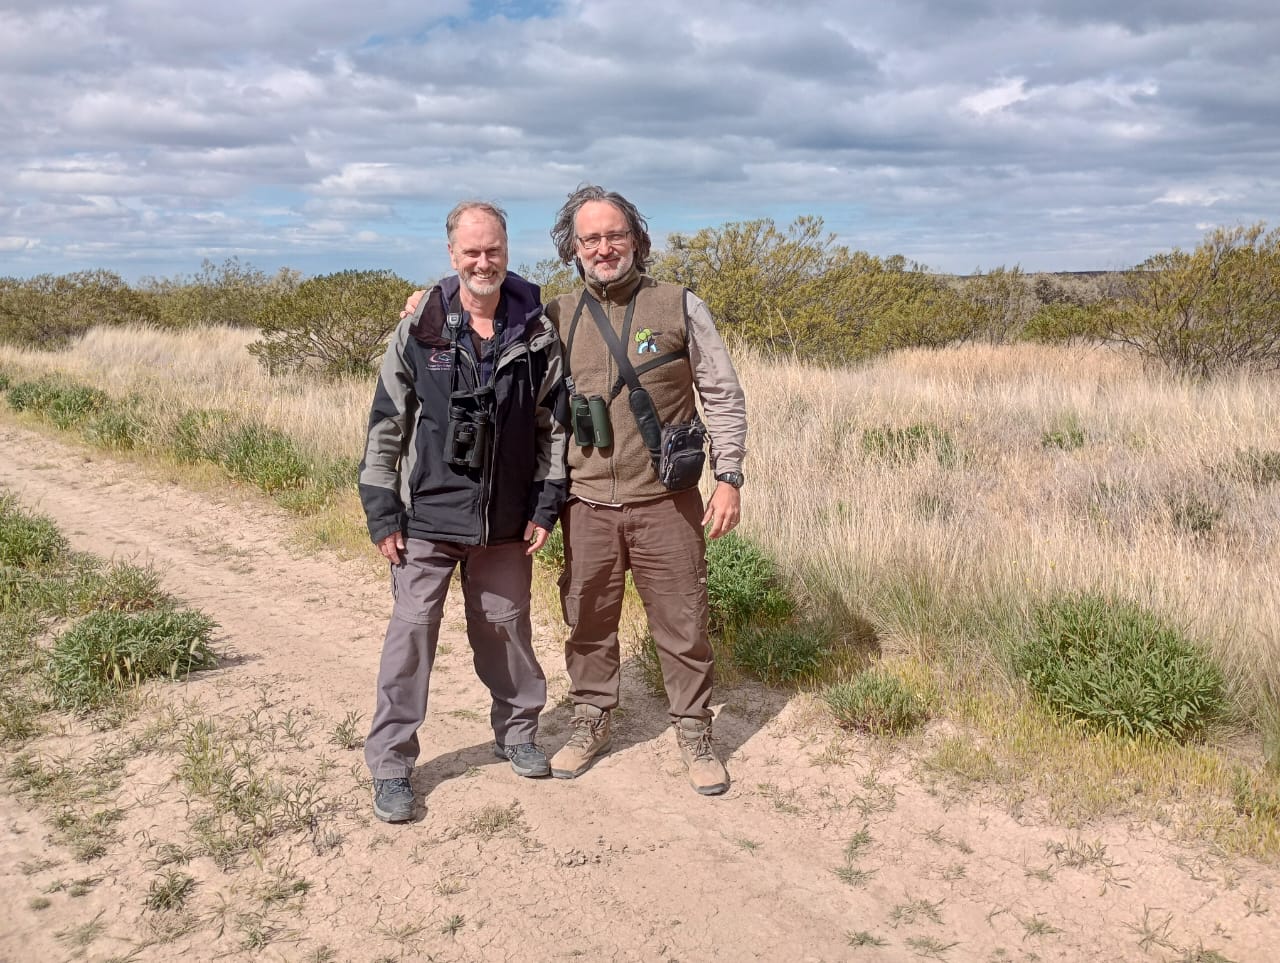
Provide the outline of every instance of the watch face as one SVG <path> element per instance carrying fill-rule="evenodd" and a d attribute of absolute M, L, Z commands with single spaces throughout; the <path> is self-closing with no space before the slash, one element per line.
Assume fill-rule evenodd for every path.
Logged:
<path fill-rule="evenodd" d="M 744 483 L 744 475 L 740 472 L 725 472 L 716 476 L 717 480 L 727 483 L 736 488 L 741 488 Z"/>

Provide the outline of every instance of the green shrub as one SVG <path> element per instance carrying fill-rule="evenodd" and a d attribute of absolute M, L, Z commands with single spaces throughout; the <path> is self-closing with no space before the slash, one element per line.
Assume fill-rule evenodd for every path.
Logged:
<path fill-rule="evenodd" d="M 707 548 L 707 584 L 711 627 L 717 631 L 739 626 L 755 620 L 776 621 L 788 618 L 794 609 L 794 603 L 784 588 L 773 561 L 756 546 L 735 531 L 709 542 Z"/>
<path fill-rule="evenodd" d="M 290 438 L 282 432 L 252 422 L 229 430 L 220 440 L 217 460 L 232 475 L 251 482 L 269 494 L 301 487 L 310 473 L 311 465 L 298 451 Z"/>
<path fill-rule="evenodd" d="M 1103 308 L 1097 305 L 1088 307 L 1070 303 L 1050 303 L 1038 308 L 1028 320 L 1021 333 L 1021 339 L 1045 343 L 1057 343 L 1078 339 L 1098 339 L 1105 334 L 1105 313 Z"/>
<path fill-rule="evenodd" d="M 310 279 L 269 301 L 257 319 L 263 338 L 249 346 L 249 350 L 270 373 L 312 368 L 329 377 L 353 374 L 373 375 L 391 332 L 399 320 L 399 313 L 414 285 L 388 271 L 347 271 Z"/>
<path fill-rule="evenodd" d="M 1014 644 L 1013 668 L 1033 692 L 1055 712 L 1095 730 L 1105 730 L 1128 736 L 1169 736 L 1181 742 L 1199 735 L 1225 713 L 1225 684 L 1219 668 L 1178 629 L 1128 601 L 1088 593 L 1064 598 L 1040 606 L 1033 612 L 1028 635 Z"/>
<path fill-rule="evenodd" d="M 832 652 L 831 640 L 827 631 L 820 626 L 812 625 L 783 624 L 744 627 L 733 640 L 732 655 L 734 663 L 768 684 L 790 684 L 812 679 L 820 673 Z"/>
<path fill-rule="evenodd" d="M 95 566 L 86 568 L 68 581 L 66 614 L 85 614 L 98 611 L 142 612 L 170 606 L 172 600 L 160 587 L 160 576 L 154 569 L 121 562 L 113 562 L 104 571 Z"/>
<path fill-rule="evenodd" d="M 902 735 L 917 727 L 928 717 L 928 701 L 895 674 L 882 667 L 874 667 L 863 672 L 852 680 L 838 682 L 826 688 L 822 696 L 841 726 L 880 735 Z"/>
<path fill-rule="evenodd" d="M 68 544 L 52 521 L 42 516 L 34 515 L 21 509 L 12 495 L 0 491 L 0 566 L 13 566 L 17 568 L 27 569 L 52 563 L 67 551 Z"/>
<path fill-rule="evenodd" d="M 9 343 L 42 350 L 58 350 L 95 325 L 116 325 L 126 323 L 153 323 L 159 318 L 154 302 L 147 294 L 131 289 L 120 276 L 106 270 L 89 270 L 57 276 L 45 274 L 27 279 L 0 278 L 0 343 Z"/>
<path fill-rule="evenodd" d="M 7 401 L 14 411 L 28 411 L 46 418 L 63 430 L 79 426 L 110 406 L 110 397 L 100 390 L 54 378 L 44 378 L 31 382 L 22 382 L 12 385 L 7 393 Z"/>
<path fill-rule="evenodd" d="M 90 614 L 56 638 L 48 659 L 48 675 L 51 694 L 62 707 L 81 710 L 100 706 L 125 689 L 152 678 L 164 677 L 177 678 L 197 669 L 212 667 L 217 663 L 208 642 L 215 623 L 200 612 L 185 610 L 167 610 L 136 614 L 110 611 Z"/>
<path fill-rule="evenodd" d="M 1242 368 L 1280 370 L 1280 339 L 1276 322 L 1280 314 L 1280 229 L 1264 233 L 1265 224 L 1220 228 L 1210 231 L 1192 253 L 1179 250 L 1153 256 L 1126 275 L 1124 293 L 1106 319 L 1107 338 L 1133 346 L 1146 357 L 1167 366 L 1176 373 L 1201 378 Z"/>
<path fill-rule="evenodd" d="M 950 433 L 947 429 L 925 423 L 917 423 L 904 428 L 869 428 L 863 432 L 860 442 L 862 451 L 869 457 L 894 464 L 907 464 L 913 462 L 923 453 L 932 451 L 940 464 L 946 467 L 956 464 L 956 450 Z"/>

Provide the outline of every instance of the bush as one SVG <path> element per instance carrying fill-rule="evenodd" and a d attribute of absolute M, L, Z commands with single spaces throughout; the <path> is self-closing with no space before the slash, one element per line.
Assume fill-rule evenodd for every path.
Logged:
<path fill-rule="evenodd" d="M 249 350 L 269 372 L 293 371 L 310 368 L 330 377 L 353 374 L 370 375 L 375 372 L 388 337 L 399 320 L 399 313 L 414 285 L 388 271 L 347 271 L 306 280 L 295 289 L 271 299 L 257 319 L 263 338 L 249 346 Z"/>
<path fill-rule="evenodd" d="M 117 325 L 127 323 L 153 323 L 159 318 L 154 302 L 145 294 L 131 289 L 118 274 L 102 270 L 91 270 L 56 276 L 45 274 L 28 279 L 0 278 L 0 341 L 41 350 L 57 350 L 95 325 Z"/>
<path fill-rule="evenodd" d="M 1066 451 L 1073 450 L 1083 447 L 1086 441 L 1086 434 L 1074 414 L 1068 414 L 1059 418 L 1057 426 L 1043 432 L 1041 436 L 1041 446 L 1047 448 L 1055 448 Z"/>
<path fill-rule="evenodd" d="M 49 655 L 48 674 L 51 693 L 62 707 L 81 710 L 98 707 L 123 690 L 147 680 L 162 677 L 174 678 L 217 664 L 208 642 L 215 623 L 200 612 L 184 610 L 147 612 L 139 614 L 112 611 L 90 614 L 57 638 Z"/>
<path fill-rule="evenodd" d="M 1021 339 L 1047 343 L 1057 343 L 1078 339 L 1097 339 L 1105 336 L 1105 309 L 1099 306 L 1088 307 L 1069 303 L 1051 303 L 1039 307 L 1028 320 L 1021 332 Z"/>
<path fill-rule="evenodd" d="M 1177 250 L 1150 258 L 1126 275 L 1125 290 L 1110 317 L 1106 335 L 1112 340 L 1132 345 L 1145 356 L 1183 375 L 1204 377 L 1245 367 L 1263 371 L 1280 369 L 1280 228 L 1265 234 L 1263 223 L 1250 227 L 1220 228 L 1210 232 L 1192 254 Z"/>
<path fill-rule="evenodd" d="M 1081 594 L 1042 605 L 1033 612 L 1029 635 L 1014 645 L 1013 666 L 1031 690 L 1055 712 L 1095 730 L 1104 730 L 1127 736 L 1167 736 L 1183 742 L 1200 734 L 1225 712 L 1225 684 L 1219 668 L 1176 628 L 1129 602 L 1093 594 Z"/>
<path fill-rule="evenodd" d="M 823 693 L 824 700 L 842 726 L 878 735 L 902 735 L 917 727 L 927 718 L 928 706 L 925 698 L 906 684 L 896 675 L 881 666 L 864 671 L 853 680 L 838 682 L 828 687 Z"/>
<path fill-rule="evenodd" d="M 731 223 L 689 235 L 671 234 L 667 251 L 655 260 L 651 273 L 657 278 L 685 285 L 706 302 L 726 337 L 828 363 L 841 363 L 898 347 L 945 344 L 968 336 L 970 320 L 959 308 L 958 298 L 939 278 L 898 256 L 882 259 L 835 244 L 835 236 L 823 231 L 823 219 L 806 215 L 782 230 L 770 219 Z"/>
<path fill-rule="evenodd" d="M 734 663 L 768 684 L 790 684 L 812 679 L 820 673 L 832 651 L 831 643 L 828 632 L 820 626 L 784 624 L 748 627 L 737 634 L 733 642 L 732 655 Z"/>
<path fill-rule="evenodd" d="M 740 626 L 754 620 L 777 621 L 790 617 L 795 604 L 783 587 L 773 561 L 752 543 L 734 531 L 720 538 L 709 541 L 707 549 L 707 584 L 711 626 L 714 632 Z"/>
<path fill-rule="evenodd" d="M 232 256 L 218 266 L 208 259 L 203 261 L 199 272 L 192 276 L 180 275 L 170 279 L 146 278 L 139 285 L 156 304 L 160 325 L 176 328 L 219 324 L 244 327 L 253 326 L 272 299 L 295 289 L 299 282 L 299 273 L 284 267 L 272 277 Z"/>

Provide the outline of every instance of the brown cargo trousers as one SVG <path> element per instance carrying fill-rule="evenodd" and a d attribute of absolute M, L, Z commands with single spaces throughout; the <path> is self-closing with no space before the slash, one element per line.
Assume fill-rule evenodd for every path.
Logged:
<path fill-rule="evenodd" d="M 394 606 L 385 637 L 378 676 L 375 712 L 365 747 L 365 760 L 373 778 L 409 777 L 420 750 L 417 732 L 426 717 L 429 685 L 446 595 L 455 566 L 461 565 L 467 632 L 476 673 L 492 695 L 490 719 L 497 743 L 504 746 L 535 742 L 539 716 L 546 702 L 546 678 L 533 650 L 530 611 L 532 560 L 523 541 L 482 547 L 407 538 L 401 564 L 391 566 Z"/>
<path fill-rule="evenodd" d="M 572 702 L 609 710 L 618 706 L 621 662 L 617 633 L 624 592 L 625 572 L 630 569 L 658 650 L 672 721 L 685 717 L 709 720 L 714 658 L 708 635 L 708 606 L 702 500 L 697 488 L 644 502 L 619 506 L 599 505 L 572 498 L 561 515 L 565 547 L 565 569 L 559 582 L 563 614 L 571 632 L 565 646 Z"/>

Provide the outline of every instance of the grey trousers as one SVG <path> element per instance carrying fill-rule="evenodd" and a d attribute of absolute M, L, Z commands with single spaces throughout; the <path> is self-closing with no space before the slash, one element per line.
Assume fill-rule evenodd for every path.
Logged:
<path fill-rule="evenodd" d="M 546 679 L 532 648 L 530 605 L 532 561 L 523 542 L 478 547 L 408 538 L 401 564 L 391 567 L 394 604 L 383 647 L 377 682 L 376 706 L 365 748 L 366 764 L 374 778 L 409 777 L 420 752 L 417 730 L 426 718 L 429 684 L 449 582 L 455 566 L 460 565 L 468 636 L 476 673 L 492 694 L 491 722 L 497 742 L 503 746 L 535 742 L 539 715 L 546 702 Z"/>

